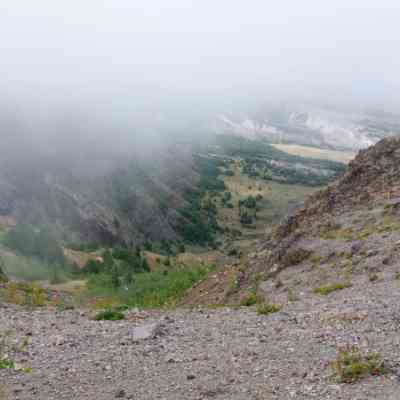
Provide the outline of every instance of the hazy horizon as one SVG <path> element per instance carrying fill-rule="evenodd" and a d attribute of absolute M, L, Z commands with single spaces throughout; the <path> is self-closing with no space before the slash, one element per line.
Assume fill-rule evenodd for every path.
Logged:
<path fill-rule="evenodd" d="M 310 0 L 297 4 L 284 0 L 278 4 L 264 1 L 245 2 L 172 0 L 167 2 L 151 0 L 141 2 L 117 1 L 54 2 L 50 1 L 4 0 L 0 8 L 0 47 L 2 54 L 0 69 L 0 119 L 13 124 L 14 133 L 21 129 L 33 137 L 42 131 L 52 130 L 54 135 L 66 136 L 71 128 L 79 136 L 102 126 L 97 135 L 102 139 L 111 132 L 123 131 L 149 137 L 153 133 L 203 129 L 204 121 L 222 111 L 256 109 L 269 104 L 312 102 L 345 109 L 375 107 L 392 111 L 397 109 L 400 99 L 398 95 L 400 57 L 395 50 L 399 33 L 400 8 L 395 1 L 337 1 L 329 4 Z"/>

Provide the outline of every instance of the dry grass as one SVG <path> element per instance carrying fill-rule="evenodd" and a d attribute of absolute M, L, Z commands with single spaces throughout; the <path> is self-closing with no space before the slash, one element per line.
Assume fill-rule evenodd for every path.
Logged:
<path fill-rule="evenodd" d="M 219 199 L 217 200 L 216 205 L 218 209 L 218 221 L 222 227 L 226 227 L 232 230 L 240 230 L 246 235 L 252 236 L 263 235 L 267 226 L 277 222 L 286 215 L 291 204 L 301 202 L 309 195 L 319 189 L 300 185 L 286 184 L 270 181 L 266 181 L 262 179 L 249 177 L 241 173 L 239 165 L 235 164 L 233 168 L 234 176 L 223 176 L 224 181 L 227 189 L 232 195 L 231 202 L 234 206 L 232 209 L 221 206 Z M 253 229 L 248 229 L 241 224 L 238 209 L 238 202 L 249 196 L 255 197 L 260 194 L 262 198 L 258 203 L 259 208 Z"/>
<path fill-rule="evenodd" d="M 296 155 L 308 158 L 313 158 L 318 159 L 335 161 L 344 163 L 348 163 L 350 161 L 357 155 L 353 152 L 347 151 L 337 151 L 333 150 L 321 149 L 313 147 L 299 145 L 285 144 L 273 144 L 274 147 L 289 154 Z"/>

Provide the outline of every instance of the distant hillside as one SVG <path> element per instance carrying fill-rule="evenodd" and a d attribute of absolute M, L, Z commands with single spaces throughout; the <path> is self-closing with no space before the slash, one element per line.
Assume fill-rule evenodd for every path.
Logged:
<path fill-rule="evenodd" d="M 106 157 L 80 162 L 80 154 L 71 153 L 69 163 L 65 157 L 35 157 L 31 154 L 25 159 L 2 163 L 0 174 L 0 221 L 4 226 L 22 222 L 34 225 L 51 225 L 60 238 L 68 242 L 88 242 L 117 243 L 130 245 L 148 240 L 160 241 L 179 238 L 176 229 L 179 217 L 176 210 L 186 204 L 183 195 L 186 191 L 195 187 L 199 176 L 194 167 L 191 150 L 184 146 L 177 146 L 160 150 L 155 148 L 150 161 L 139 157 L 134 152 L 131 159 Z M 165 201 L 170 206 L 165 208 Z"/>
<path fill-rule="evenodd" d="M 296 144 L 336 150 L 356 151 L 374 144 L 383 138 L 394 136 L 400 133 L 400 116 L 387 113 L 368 110 L 364 111 L 340 111 L 327 107 L 310 105 L 295 104 L 291 105 L 267 105 L 251 111 L 222 112 L 214 119 L 213 128 L 216 133 L 234 134 L 252 139 L 263 139 L 272 143 L 283 144 Z"/>

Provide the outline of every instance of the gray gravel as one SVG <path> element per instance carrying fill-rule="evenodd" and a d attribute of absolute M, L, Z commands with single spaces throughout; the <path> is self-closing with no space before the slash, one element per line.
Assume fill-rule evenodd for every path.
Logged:
<path fill-rule="evenodd" d="M 286 304 L 281 312 L 267 316 L 260 316 L 252 309 L 179 310 L 171 312 L 130 313 L 127 320 L 120 322 L 98 322 L 91 320 L 88 314 L 77 311 L 58 313 L 50 310 L 28 311 L 11 306 L 0 308 L 0 330 L 12 329 L 15 333 L 13 340 L 20 341 L 28 335 L 30 342 L 26 350 L 13 355 L 20 364 L 32 367 L 32 374 L 0 369 L 0 381 L 8 391 L 7 399 L 97 399 L 125 398 L 138 400 L 221 399 L 336 399 L 360 400 L 367 399 L 398 400 L 400 396 L 400 288 L 398 280 L 390 279 L 373 284 L 364 282 L 326 297 L 308 296 L 294 303 Z M 365 349 L 381 352 L 391 370 L 386 376 L 368 378 L 354 384 L 339 384 L 332 376 L 331 364 L 339 347 L 347 344 L 356 344 Z"/>

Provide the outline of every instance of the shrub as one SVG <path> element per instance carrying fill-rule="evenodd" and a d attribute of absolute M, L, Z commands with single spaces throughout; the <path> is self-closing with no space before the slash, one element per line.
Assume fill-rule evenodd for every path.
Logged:
<path fill-rule="evenodd" d="M 314 293 L 322 295 L 327 295 L 335 291 L 340 290 L 351 287 L 353 285 L 349 282 L 340 282 L 338 283 L 325 285 L 318 287 L 314 289 Z"/>
<path fill-rule="evenodd" d="M 287 267 L 297 265 L 308 259 L 312 254 L 312 251 L 301 248 L 298 248 L 286 254 L 285 255 L 282 261 L 283 261 L 283 265 Z"/>
<path fill-rule="evenodd" d="M 374 282 L 378 281 L 380 277 L 379 276 L 377 273 L 370 273 L 368 277 L 370 282 Z"/>
<path fill-rule="evenodd" d="M 8 282 L 8 278 L 5 272 L 5 263 L 2 257 L 0 257 L 0 283 L 3 283 Z"/>
<path fill-rule="evenodd" d="M 243 212 L 240 217 L 240 221 L 242 225 L 251 225 L 253 222 L 253 217 L 246 212 Z"/>
<path fill-rule="evenodd" d="M 282 306 L 277 304 L 263 303 L 262 303 L 257 306 L 257 313 L 260 315 L 267 315 L 273 313 L 279 312 L 281 310 Z"/>
<path fill-rule="evenodd" d="M 257 203 L 256 199 L 252 196 L 248 196 L 243 202 L 242 204 L 247 208 L 256 208 Z"/>
<path fill-rule="evenodd" d="M 258 300 L 256 293 L 250 293 L 240 301 L 240 305 L 243 306 L 249 307 L 250 306 L 257 304 Z"/>
<path fill-rule="evenodd" d="M 383 375 L 386 371 L 382 357 L 377 353 L 370 352 L 363 354 L 356 346 L 341 349 L 338 353 L 336 359 L 333 363 L 334 372 L 340 383 L 352 383 L 368 376 L 373 375 Z"/>
<path fill-rule="evenodd" d="M 93 259 L 89 259 L 91 260 L 88 260 L 86 264 L 85 263 L 84 271 L 88 273 L 92 273 L 96 274 L 100 272 L 100 263 L 97 261 Z"/>
<path fill-rule="evenodd" d="M 125 317 L 123 313 L 119 311 L 113 310 L 106 310 L 96 314 L 96 315 L 94 319 L 97 321 L 105 320 L 110 321 L 114 321 L 123 320 Z"/>
<path fill-rule="evenodd" d="M 1 358 L 0 361 L 0 370 L 3 369 L 14 369 L 15 367 L 15 362 L 13 360 L 6 358 Z"/>

